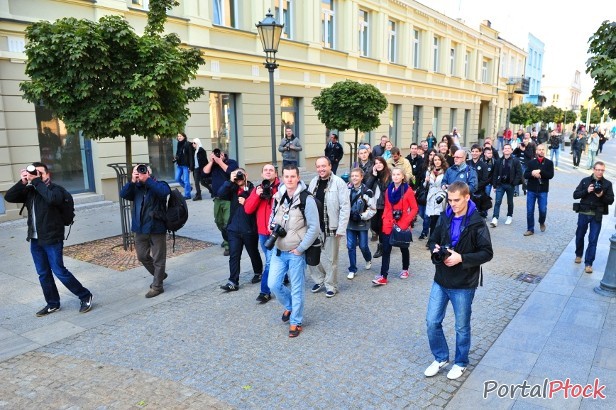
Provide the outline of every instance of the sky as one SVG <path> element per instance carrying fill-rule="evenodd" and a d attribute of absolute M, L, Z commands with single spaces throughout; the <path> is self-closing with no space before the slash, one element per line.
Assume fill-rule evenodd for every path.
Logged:
<path fill-rule="evenodd" d="M 499 36 L 524 50 L 528 50 L 528 33 L 531 33 L 545 44 L 543 73 L 546 80 L 550 77 L 561 79 L 566 74 L 565 81 L 572 81 L 576 69 L 582 73 L 581 80 L 582 89 L 581 101 L 587 99 L 593 87 L 593 79 L 585 73 L 588 47 L 588 40 L 604 20 L 616 21 L 616 0 L 517 0 L 511 1 L 487 0 L 418 0 L 423 4 L 452 18 L 462 18 L 468 27 L 478 30 L 482 20 L 490 20 L 494 29 L 500 32 Z"/>

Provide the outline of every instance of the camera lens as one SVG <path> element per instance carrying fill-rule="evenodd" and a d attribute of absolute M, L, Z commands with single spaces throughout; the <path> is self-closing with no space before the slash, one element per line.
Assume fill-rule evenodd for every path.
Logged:
<path fill-rule="evenodd" d="M 148 169 L 146 165 L 142 164 L 141 164 L 137 166 L 137 172 L 144 175 L 148 173 Z"/>
<path fill-rule="evenodd" d="M 26 167 L 26 171 L 30 174 L 33 175 L 38 175 L 38 172 L 35 166 L 33 165 L 29 165 Z"/>
<path fill-rule="evenodd" d="M 216 157 L 220 158 L 221 154 L 221 150 L 217 148 L 213 150 L 213 153 Z"/>

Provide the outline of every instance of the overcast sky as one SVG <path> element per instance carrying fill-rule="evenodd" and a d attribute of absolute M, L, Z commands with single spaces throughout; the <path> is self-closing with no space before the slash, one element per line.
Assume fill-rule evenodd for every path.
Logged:
<path fill-rule="evenodd" d="M 452 18 L 463 18 L 467 26 L 478 30 L 481 20 L 490 20 L 494 29 L 500 32 L 500 37 L 528 51 L 528 33 L 531 33 L 545 44 L 543 73 L 546 79 L 550 76 L 561 78 L 563 72 L 567 74 L 567 78 L 572 80 L 576 69 L 582 73 L 582 99 L 587 99 L 593 86 L 593 80 L 585 73 L 589 38 L 604 20 L 616 21 L 616 0 L 568 0 L 564 1 L 542 0 L 489 1 L 483 0 L 418 0 L 423 4 Z"/>

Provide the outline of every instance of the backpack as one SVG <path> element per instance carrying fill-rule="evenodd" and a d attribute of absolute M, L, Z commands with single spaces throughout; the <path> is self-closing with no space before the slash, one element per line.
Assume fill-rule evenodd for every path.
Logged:
<path fill-rule="evenodd" d="M 188 208 L 186 200 L 177 188 L 171 189 L 166 181 L 162 181 L 170 188 L 171 192 L 168 199 L 164 218 L 165 226 L 168 232 L 172 233 L 173 237 L 173 253 L 175 250 L 175 232 L 182 228 L 188 220 Z"/>
<path fill-rule="evenodd" d="M 372 198 L 372 191 L 368 190 L 363 183 L 358 194 L 357 192 L 351 199 L 350 218 L 352 221 L 359 222 L 361 221 L 361 216 L 367 208 L 367 203 L 363 197 L 366 193 Z"/>

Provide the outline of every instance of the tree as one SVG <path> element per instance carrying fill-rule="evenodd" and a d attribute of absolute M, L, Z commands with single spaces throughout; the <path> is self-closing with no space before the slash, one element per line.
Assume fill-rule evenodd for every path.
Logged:
<path fill-rule="evenodd" d="M 531 103 L 524 103 L 511 108 L 510 119 L 511 123 L 516 124 L 521 124 L 527 127 L 529 124 L 538 122 L 541 118 L 541 112 Z"/>
<path fill-rule="evenodd" d="M 563 110 L 555 106 L 551 105 L 551 106 L 546 107 L 542 110 L 540 110 L 541 118 L 540 118 L 542 122 L 547 123 L 558 122 L 562 121 L 564 112 Z"/>
<path fill-rule="evenodd" d="M 592 107 L 591 111 L 590 120 L 590 124 L 598 124 L 602 122 L 602 110 L 598 107 L 594 106 L 596 107 Z M 580 120 L 585 123 L 587 116 L 587 107 L 582 107 L 580 116 Z"/>
<path fill-rule="evenodd" d="M 577 118 L 577 114 L 574 110 L 563 111 L 563 121 L 565 125 L 569 123 L 571 123 L 575 122 Z"/>
<path fill-rule="evenodd" d="M 611 118 L 616 118 L 616 22 L 610 22 L 606 20 L 600 26 L 594 34 L 589 38 L 589 47 L 588 52 L 591 56 L 586 63 L 587 67 L 586 71 L 593 79 L 595 83 L 592 92 L 592 97 L 599 107 L 608 111 Z M 586 117 L 582 115 L 582 121 Z"/>
<path fill-rule="evenodd" d="M 352 128 L 355 132 L 355 148 L 358 143 L 358 134 L 360 130 L 366 132 L 380 126 L 380 114 L 386 110 L 388 102 L 384 95 L 374 86 L 369 84 L 363 84 L 350 80 L 334 83 L 330 88 L 322 90 L 320 94 L 312 100 L 313 105 L 318 114 L 318 118 L 327 128 L 342 131 Z"/>
<path fill-rule="evenodd" d="M 27 57 L 26 74 L 32 79 L 19 84 L 25 99 L 32 103 L 42 102 L 62 120 L 70 131 L 81 130 L 86 138 L 94 139 L 126 137 L 126 161 L 129 166 L 132 162 L 131 135 L 173 137 L 183 129 L 190 114 L 186 105 L 203 94 L 203 89 L 198 87 L 183 88 L 190 80 L 195 78 L 198 67 L 205 62 L 200 51 L 194 48 L 180 47 L 180 38 L 174 33 L 162 35 L 167 17 L 167 11 L 179 4 L 176 0 L 151 0 L 149 4 L 148 22 L 143 36 L 138 36 L 124 18 L 116 16 L 104 16 L 97 22 L 72 18 L 64 18 L 52 23 L 44 21 L 34 23 L 26 29 L 26 53 Z"/>

